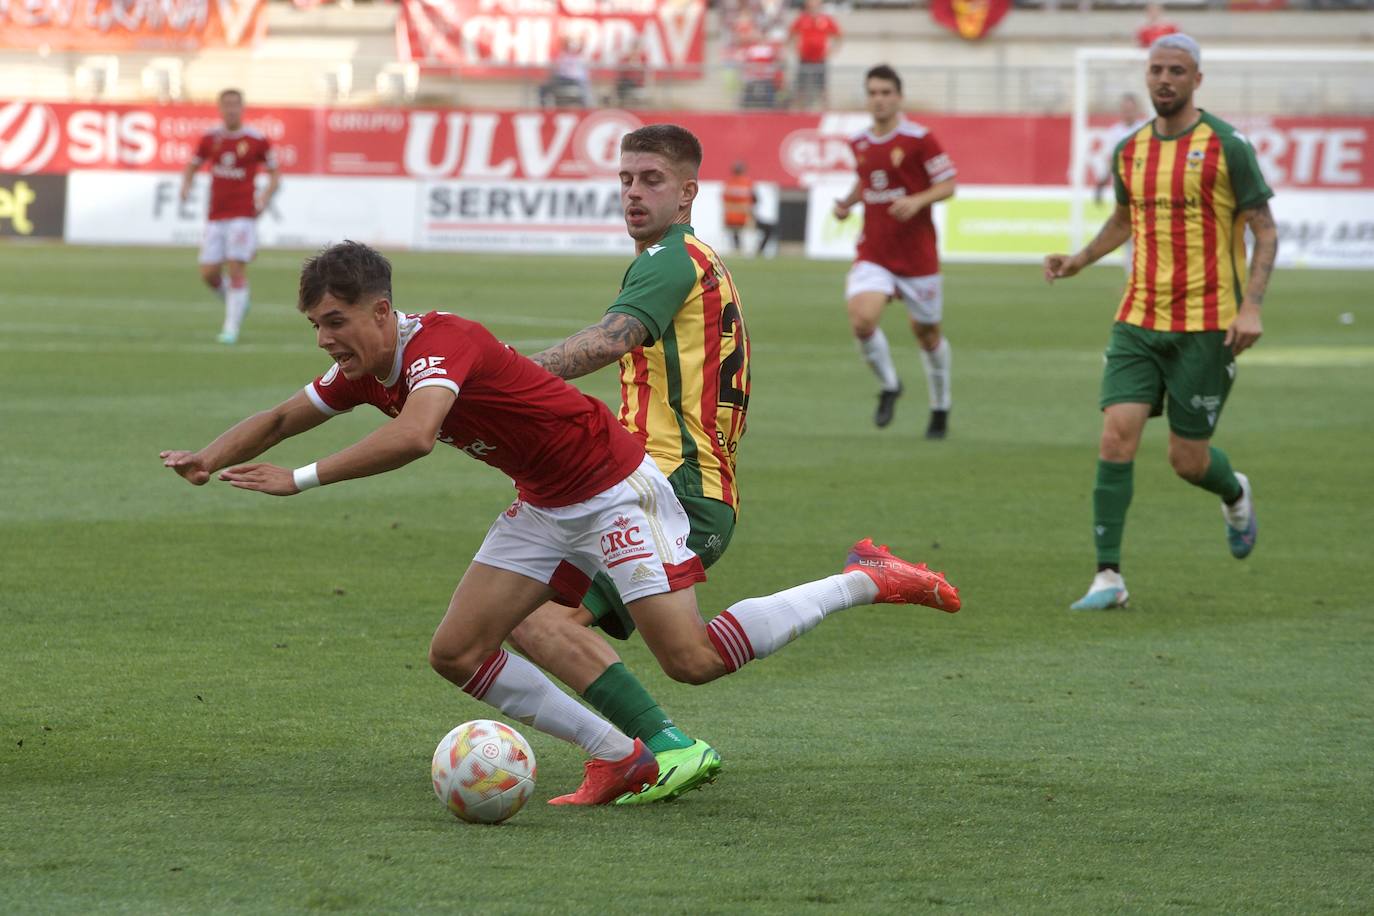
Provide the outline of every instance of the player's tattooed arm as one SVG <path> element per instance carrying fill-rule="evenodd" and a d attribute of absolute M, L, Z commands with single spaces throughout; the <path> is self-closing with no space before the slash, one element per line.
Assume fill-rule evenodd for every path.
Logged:
<path fill-rule="evenodd" d="M 1255 241 L 1244 300 L 1257 306 L 1262 304 L 1276 259 L 1278 244 L 1278 231 L 1269 205 L 1266 201 L 1258 207 L 1248 210 L 1248 224 Z"/>
<path fill-rule="evenodd" d="M 648 331 L 640 320 L 626 313 L 610 312 L 599 323 L 579 331 L 560 343 L 530 357 L 534 361 L 553 374 L 565 379 L 579 378 L 612 363 L 637 346 L 643 345 L 648 340 Z"/>
<path fill-rule="evenodd" d="M 1126 206 L 1118 203 L 1095 238 L 1076 255 L 1054 254 L 1046 256 L 1043 263 L 1044 276 L 1048 283 L 1058 279 L 1071 277 L 1125 243 L 1131 236 L 1130 212 Z"/>
<path fill-rule="evenodd" d="M 1237 355 L 1254 345 L 1262 335 L 1261 307 L 1276 257 L 1278 240 L 1277 228 L 1267 202 L 1246 211 L 1248 224 L 1254 236 L 1254 249 L 1251 260 L 1250 273 L 1242 302 L 1235 317 L 1227 330 L 1224 342 Z"/>

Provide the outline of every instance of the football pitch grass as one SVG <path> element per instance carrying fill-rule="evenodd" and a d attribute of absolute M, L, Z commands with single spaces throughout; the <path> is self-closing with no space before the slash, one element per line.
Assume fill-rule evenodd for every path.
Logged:
<path fill-rule="evenodd" d="M 235 420 L 286 398 L 328 364 L 293 304 L 299 252 L 267 252 L 252 269 L 254 304 L 239 347 L 215 345 L 220 309 L 198 285 L 191 251 L 0 246 L 0 635 L 0 909 L 10 912 L 182 912 L 431 911 L 501 913 L 1317 912 L 1374 910 L 1374 460 L 1374 306 L 1370 274 L 1278 271 L 1266 307 L 1264 340 L 1245 356 L 1216 440 L 1255 484 L 1261 540 L 1250 560 L 1230 559 L 1215 498 L 1171 476 L 1163 421 L 1151 423 L 1139 456 L 1124 551 L 1130 611 L 1069 613 L 1093 574 L 1090 522 L 1101 356 L 1121 278 L 1111 267 L 1047 288 L 1034 267 L 950 266 L 945 284 L 956 403 L 948 442 L 925 442 L 924 378 L 898 309 L 884 318 L 908 389 L 890 429 L 872 427 L 875 385 L 849 337 L 840 300 L 843 263 L 732 261 L 754 343 L 753 398 L 740 456 L 743 511 L 732 547 L 699 591 L 703 613 L 835 571 L 852 541 L 867 534 L 948 573 L 964 594 L 961 614 L 888 606 L 844 611 L 780 653 L 706 688 L 670 683 L 638 639 L 616 646 L 680 725 L 719 747 L 726 764 L 720 782 L 672 804 L 630 809 L 556 810 L 545 801 L 578 785 L 581 753 L 523 726 L 539 760 L 537 791 L 526 809 L 498 829 L 463 825 L 436 802 L 427 777 L 431 750 L 454 724 L 495 714 L 428 670 L 425 648 L 458 577 L 512 490 L 501 474 L 445 447 L 401 471 L 278 500 L 216 484 L 194 489 L 160 466 L 159 449 L 199 447 Z M 625 259 L 399 255 L 395 257 L 398 308 L 456 310 L 529 353 L 595 320 L 616 292 Z M 269 457 L 289 467 L 322 457 L 379 425 L 382 415 L 365 407 L 278 447 Z M 610 370 L 585 381 L 588 391 L 618 397 Z"/>

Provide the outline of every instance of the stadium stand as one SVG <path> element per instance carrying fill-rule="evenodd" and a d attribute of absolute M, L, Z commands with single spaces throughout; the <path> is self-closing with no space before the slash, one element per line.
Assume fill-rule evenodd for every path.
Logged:
<path fill-rule="evenodd" d="M 0 81 L 9 96 L 33 99 L 174 100 L 207 101 L 224 85 L 238 85 L 256 104 L 417 104 L 510 107 L 536 106 L 542 74 L 470 81 L 398 60 L 395 27 L 399 6 L 389 3 L 298 5 L 277 0 L 269 5 L 266 37 L 253 49 L 208 48 L 197 53 L 125 52 L 117 56 L 0 50 Z M 1085 44 L 1130 46 L 1141 19 L 1140 4 L 1100 3 L 1087 12 L 1072 0 L 1020 2 L 988 41 L 966 42 L 935 24 L 925 11 L 909 4 L 871 0 L 834 13 L 844 31 L 844 43 L 830 61 L 831 107 L 860 109 L 861 73 L 875 61 L 893 62 L 909 77 L 908 101 L 914 108 L 949 113 L 1065 113 L 1072 99 L 1072 49 Z M 1311 0 L 1312 8 L 1237 12 L 1198 1 L 1169 4 L 1169 16 L 1210 48 L 1274 43 L 1279 35 L 1284 46 L 1369 47 L 1374 38 L 1369 0 Z M 1216 104 L 1238 114 L 1246 113 L 1257 96 L 1273 109 L 1270 93 L 1283 95 L 1283 109 L 1353 113 L 1374 111 L 1374 84 L 1356 68 L 1327 70 L 1317 75 L 1281 73 L 1257 65 L 1229 70 L 1223 85 L 1215 79 L 1208 89 Z M 739 14 L 726 7 L 711 10 L 707 23 L 706 65 L 701 80 L 678 81 L 651 74 L 633 98 L 644 109 L 734 109 L 741 99 L 741 68 L 731 54 L 729 21 Z M 593 104 L 610 103 L 616 94 L 613 80 L 598 80 Z M 794 10 L 774 14 L 787 22 Z"/>

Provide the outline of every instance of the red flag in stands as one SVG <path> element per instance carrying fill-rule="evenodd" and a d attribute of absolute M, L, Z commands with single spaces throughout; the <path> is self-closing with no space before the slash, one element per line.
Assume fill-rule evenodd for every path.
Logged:
<path fill-rule="evenodd" d="M 977 40 L 986 36 L 1010 10 L 1012 0 L 930 0 L 929 6 L 932 17 L 938 23 L 968 40 Z"/>

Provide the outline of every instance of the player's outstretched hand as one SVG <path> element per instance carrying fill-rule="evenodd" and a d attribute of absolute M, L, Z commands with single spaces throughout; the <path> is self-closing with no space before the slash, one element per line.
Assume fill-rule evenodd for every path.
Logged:
<path fill-rule="evenodd" d="M 296 485 L 292 471 L 271 464 L 260 463 L 239 466 L 227 469 L 220 474 L 220 479 L 238 488 L 256 491 L 279 496 L 289 496 L 300 492 Z"/>
<path fill-rule="evenodd" d="M 1240 307 L 1235 318 L 1225 334 L 1224 345 L 1231 347 L 1233 353 L 1238 355 L 1255 344 L 1262 335 L 1262 325 L 1259 308 L 1251 303 L 1245 302 Z"/>
<path fill-rule="evenodd" d="M 1055 279 L 1072 277 L 1078 273 L 1081 268 L 1072 256 L 1064 254 L 1049 254 L 1043 260 L 1044 276 L 1047 283 L 1052 283 Z"/>
<path fill-rule="evenodd" d="M 836 219 L 842 221 L 847 219 L 850 214 L 852 208 L 839 199 L 836 199 L 833 207 L 833 214 Z"/>
<path fill-rule="evenodd" d="M 160 456 L 163 460 L 164 467 L 172 469 L 191 484 L 199 486 L 205 484 L 210 479 L 211 469 L 204 467 L 194 452 L 183 450 L 165 450 L 160 452 Z"/>

